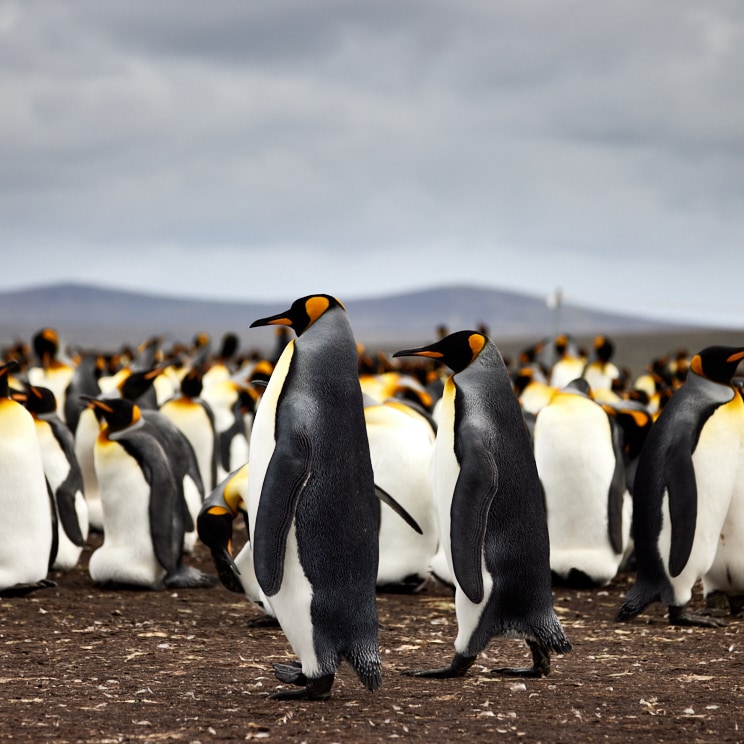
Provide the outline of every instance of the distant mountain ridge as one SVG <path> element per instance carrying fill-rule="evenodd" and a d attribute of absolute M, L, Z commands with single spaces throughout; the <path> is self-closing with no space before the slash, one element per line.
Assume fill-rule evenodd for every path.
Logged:
<path fill-rule="evenodd" d="M 287 309 L 295 298 L 287 298 L 286 302 L 228 302 L 178 298 L 110 289 L 88 284 L 62 283 L 0 293 L 0 345 L 4 346 L 18 339 L 28 341 L 35 332 L 46 325 L 56 328 L 66 343 L 115 349 L 123 343 L 137 344 L 151 336 L 160 335 L 172 341 L 190 342 L 198 332 L 207 332 L 217 339 L 227 332 L 235 332 L 241 338 L 242 348 L 265 347 L 271 343 L 273 329 L 249 329 L 251 321 Z M 551 311 L 543 298 L 505 290 L 461 285 L 454 285 L 370 298 L 344 300 L 357 339 L 369 347 L 388 348 L 404 343 L 422 344 L 434 339 L 436 326 L 443 325 L 452 330 L 471 328 L 484 324 L 495 340 L 521 338 L 538 340 L 552 332 Z M 564 303 L 560 310 L 560 330 L 578 336 L 599 333 L 639 333 L 677 329 L 683 326 L 626 315 L 618 315 Z"/>

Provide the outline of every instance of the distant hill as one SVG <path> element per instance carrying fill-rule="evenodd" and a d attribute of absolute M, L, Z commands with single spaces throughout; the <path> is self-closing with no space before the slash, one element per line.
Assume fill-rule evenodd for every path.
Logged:
<path fill-rule="evenodd" d="M 244 348 L 265 348 L 272 343 L 273 329 L 248 329 L 253 320 L 286 309 L 295 298 L 287 298 L 286 303 L 228 302 L 181 299 L 116 290 L 81 284 L 65 283 L 0 293 L 0 347 L 19 339 L 28 341 L 37 330 L 45 326 L 54 326 L 67 344 L 116 350 L 122 343 L 137 344 L 155 334 L 173 341 L 190 342 L 196 333 L 207 332 L 217 339 L 227 332 L 238 333 Z M 485 325 L 495 340 L 543 338 L 551 332 L 551 312 L 542 298 L 508 291 L 469 286 L 447 286 L 408 293 L 344 301 L 357 339 L 371 348 L 400 348 L 401 344 L 422 344 L 433 339 L 436 327 L 440 325 L 456 330 Z M 632 334 L 671 331 L 675 326 L 628 315 L 616 315 L 564 303 L 560 312 L 560 330 L 578 336 L 589 336 L 596 333 Z"/>

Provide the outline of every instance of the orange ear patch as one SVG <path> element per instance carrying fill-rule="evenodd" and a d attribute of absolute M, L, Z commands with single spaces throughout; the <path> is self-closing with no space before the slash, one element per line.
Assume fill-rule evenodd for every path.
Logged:
<path fill-rule="evenodd" d="M 703 371 L 702 364 L 702 360 L 699 354 L 696 354 L 692 359 L 690 363 L 690 369 L 695 373 L 701 376 L 705 376 Z"/>
<path fill-rule="evenodd" d="M 471 349 L 473 353 L 473 359 L 482 350 L 485 345 L 485 340 L 484 336 L 480 334 L 475 333 L 470 335 L 469 339 L 469 344 Z"/>
<path fill-rule="evenodd" d="M 311 323 L 316 320 L 327 310 L 330 305 L 329 300 L 325 297 L 317 296 L 313 296 L 306 301 L 305 306 L 306 311 Z"/>

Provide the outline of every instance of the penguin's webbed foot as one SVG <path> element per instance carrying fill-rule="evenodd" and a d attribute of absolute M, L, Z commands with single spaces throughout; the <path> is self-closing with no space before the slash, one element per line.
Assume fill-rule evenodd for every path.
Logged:
<path fill-rule="evenodd" d="M 307 684 L 299 689 L 294 690 L 280 691 L 271 695 L 270 699 L 281 700 L 328 700 L 331 696 L 331 690 L 335 677 L 334 673 L 317 678 L 306 680 Z"/>
<path fill-rule="evenodd" d="M 248 621 L 246 624 L 248 628 L 276 628 L 280 627 L 279 621 L 274 617 L 268 614 L 263 614 Z"/>
<path fill-rule="evenodd" d="M 716 617 L 692 613 L 687 611 L 685 606 L 668 605 L 669 615 L 669 624 L 684 627 L 706 627 L 710 628 L 723 627 L 727 625 L 726 621 Z"/>
<path fill-rule="evenodd" d="M 306 686 L 308 682 L 307 678 L 302 671 L 302 665 L 298 662 L 293 661 L 287 664 L 281 663 L 273 663 L 273 667 L 275 675 L 279 681 L 287 684 L 291 684 L 299 686 Z"/>
<path fill-rule="evenodd" d="M 45 578 L 37 582 L 28 584 L 20 584 L 0 590 L 0 597 L 7 598 L 16 598 L 25 596 L 37 590 L 48 588 L 53 588 L 58 586 L 57 582 L 53 580 Z"/>
<path fill-rule="evenodd" d="M 391 582 L 377 586 L 377 593 L 394 594 L 416 594 L 423 590 L 429 581 L 428 577 L 422 577 L 417 574 L 411 574 L 396 582 Z"/>
<path fill-rule="evenodd" d="M 728 595 L 721 591 L 714 591 L 706 595 L 706 608 L 702 614 L 708 616 L 722 617 L 728 614 L 735 616 L 739 614 L 744 606 L 744 596 L 740 595 Z"/>
<path fill-rule="evenodd" d="M 433 669 L 406 670 L 401 673 L 405 676 L 424 678 L 439 679 L 457 678 L 465 675 L 472 665 L 477 657 L 475 656 L 464 656 L 456 652 L 449 667 Z"/>
<path fill-rule="evenodd" d="M 549 652 L 539 644 L 533 641 L 528 640 L 527 643 L 531 651 L 533 659 L 533 665 L 530 667 L 508 667 L 498 668 L 491 670 L 491 676 L 510 676 L 515 677 L 538 678 L 550 675 L 550 659 Z"/>

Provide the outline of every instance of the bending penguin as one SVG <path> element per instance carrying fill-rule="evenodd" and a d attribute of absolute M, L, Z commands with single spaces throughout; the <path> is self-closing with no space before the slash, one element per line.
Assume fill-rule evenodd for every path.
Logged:
<path fill-rule="evenodd" d="M 504 362 L 496 345 L 481 332 L 464 330 L 452 334 L 428 346 L 397 352 L 394 356 L 421 356 L 440 360 L 454 371 L 445 383 L 435 450 L 435 488 L 440 520 L 440 536 L 455 585 L 455 602 L 458 627 L 454 657 L 448 667 L 404 672 L 410 676 L 443 678 L 463 676 L 494 636 L 523 637 L 531 650 L 533 663 L 531 667 L 493 669 L 492 674 L 539 677 L 550 673 L 550 651 L 563 654 L 572 648 L 553 609 L 549 557 L 549 541 L 542 493 L 527 429 Z"/>
<path fill-rule="evenodd" d="M 245 595 L 249 601 L 261 610 L 262 614 L 248 623 L 248 627 L 277 627 L 278 623 L 269 603 L 260 588 L 255 573 L 250 541 L 246 541 L 238 553 L 234 556 L 233 541 L 233 523 L 240 515 L 249 533 L 247 502 L 248 496 L 248 475 L 249 467 L 247 463 L 228 475 L 205 500 L 197 519 L 197 529 L 200 540 L 209 548 L 221 584 L 229 591 Z"/>
<path fill-rule="evenodd" d="M 216 579 L 182 563 L 183 542 L 188 514 L 172 463 L 173 455 L 168 440 L 144 415 L 137 405 L 127 399 L 98 399 L 82 397 L 102 418 L 101 429 L 95 445 L 95 466 L 100 488 L 104 522 L 104 543 L 90 556 L 89 573 L 95 583 L 158 589 L 169 587 L 206 587 L 215 585 Z"/>
<path fill-rule="evenodd" d="M 378 560 L 377 511 L 374 480 L 357 369 L 357 348 L 344 306 L 334 297 L 319 294 L 297 299 L 287 311 L 254 321 L 251 326 L 290 326 L 298 336 L 285 345 L 257 410 L 252 432 L 248 507 L 255 575 L 300 663 L 273 665 L 277 678 L 301 689 L 277 692 L 274 699 L 328 699 L 340 661 L 346 658 L 366 688 L 376 690 L 382 683 L 376 602 L 376 579 Z"/>
<path fill-rule="evenodd" d="M 670 624 L 681 625 L 716 626 L 721 624 L 716 618 L 693 614 L 687 610 L 693 587 L 713 566 L 720 538 L 737 484 L 744 417 L 744 402 L 730 382 L 744 356 L 744 347 L 709 346 L 696 354 L 691 361 L 686 381 L 672 396 L 649 431 L 640 454 L 633 489 L 633 533 L 638 576 L 617 616 L 617 621 L 629 621 L 653 602 L 659 601 L 668 605 Z"/>

